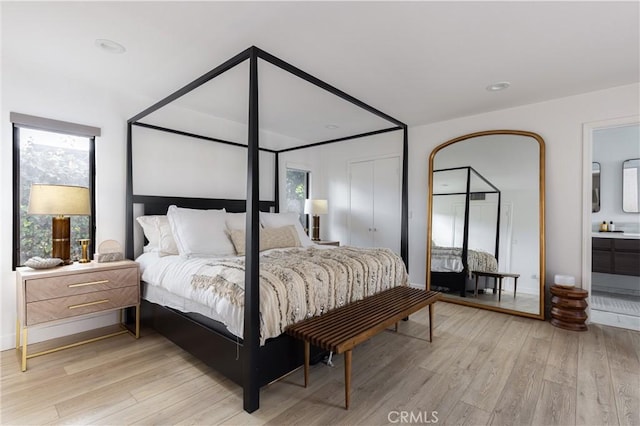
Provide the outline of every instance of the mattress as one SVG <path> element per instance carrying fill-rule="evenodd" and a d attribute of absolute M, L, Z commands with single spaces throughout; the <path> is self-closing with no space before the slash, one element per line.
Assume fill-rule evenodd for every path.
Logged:
<path fill-rule="evenodd" d="M 269 338 L 279 336 L 288 325 L 398 285 L 408 285 L 408 276 L 403 261 L 389 249 L 360 249 L 348 247 L 315 246 L 307 248 L 274 249 L 261 252 L 260 273 L 260 299 L 261 345 Z M 145 253 L 138 258 L 144 284 L 143 298 L 151 302 L 165 306 L 187 313 L 199 313 L 223 324 L 234 335 L 242 338 L 244 315 L 244 257 L 204 258 L 186 258 L 178 256 L 159 257 L 157 253 Z"/>

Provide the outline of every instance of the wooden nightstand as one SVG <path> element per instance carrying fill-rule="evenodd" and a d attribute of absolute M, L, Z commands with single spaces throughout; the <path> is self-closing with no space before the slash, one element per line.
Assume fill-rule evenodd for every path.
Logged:
<path fill-rule="evenodd" d="M 338 241 L 332 241 L 321 240 L 317 241 L 313 241 L 314 244 L 323 245 L 340 246 L 340 242 Z"/>
<path fill-rule="evenodd" d="M 42 270 L 36 270 L 25 267 L 17 269 L 17 308 L 18 316 L 16 326 L 16 349 L 21 352 L 21 370 L 25 372 L 27 359 L 121 334 L 130 333 L 139 338 L 140 277 L 138 263 L 128 260 L 118 262 L 81 264 L 75 263 L 71 265 Z M 122 310 L 128 307 L 136 307 L 135 330 L 130 330 L 123 325 L 123 330 L 95 338 L 32 354 L 27 353 L 27 339 L 28 329 L 36 326 L 51 325 L 70 318 L 77 318 L 115 310 Z"/>

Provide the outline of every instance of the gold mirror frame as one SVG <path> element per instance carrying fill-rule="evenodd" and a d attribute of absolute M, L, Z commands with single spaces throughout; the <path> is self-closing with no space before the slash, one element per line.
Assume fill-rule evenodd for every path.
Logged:
<path fill-rule="evenodd" d="M 429 159 L 428 190 L 428 206 L 426 272 L 426 289 L 431 289 L 431 267 L 433 203 L 433 177 L 435 156 L 442 149 L 458 142 L 482 136 L 501 135 L 516 135 L 530 137 L 537 141 L 539 145 L 539 263 L 539 310 L 537 314 L 509 309 L 496 306 L 487 305 L 472 301 L 461 300 L 461 298 L 450 298 L 445 294 L 442 299 L 448 302 L 526 317 L 544 320 L 545 292 L 545 144 L 543 138 L 537 134 L 532 132 L 515 130 L 492 130 L 472 133 L 452 139 L 436 147 L 431 153 Z"/>

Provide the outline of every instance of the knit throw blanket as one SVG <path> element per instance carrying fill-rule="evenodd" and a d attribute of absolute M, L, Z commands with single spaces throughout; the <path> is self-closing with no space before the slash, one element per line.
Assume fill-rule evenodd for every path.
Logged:
<path fill-rule="evenodd" d="M 269 338 L 282 334 L 287 326 L 310 317 L 320 315 L 330 310 L 396 286 L 408 284 L 408 276 L 402 259 L 389 249 L 342 247 L 331 249 L 312 248 L 294 248 L 281 251 L 273 251 L 260 256 L 260 303 L 261 345 Z M 214 292 L 236 306 L 244 307 L 244 293 L 245 263 L 243 258 L 229 261 L 214 261 L 206 265 L 192 280 L 193 290 Z"/>

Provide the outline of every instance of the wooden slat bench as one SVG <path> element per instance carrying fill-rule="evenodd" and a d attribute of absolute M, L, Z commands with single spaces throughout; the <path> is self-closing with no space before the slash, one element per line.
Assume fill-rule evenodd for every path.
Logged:
<path fill-rule="evenodd" d="M 389 289 L 364 299 L 330 311 L 323 315 L 307 319 L 293 325 L 287 329 L 287 333 L 304 341 L 305 360 L 304 369 L 305 388 L 309 379 L 309 364 L 310 344 L 325 350 L 332 351 L 337 354 L 345 353 L 345 407 L 349 409 L 352 349 L 392 325 L 396 325 L 401 320 L 427 306 L 429 307 L 429 341 L 432 341 L 433 323 L 433 313 L 432 304 L 441 298 L 440 292 L 422 290 L 403 286 Z"/>
<path fill-rule="evenodd" d="M 517 281 L 520 275 L 519 274 L 502 272 L 493 272 L 475 271 L 471 271 L 475 276 L 475 286 L 474 297 L 477 297 L 478 293 L 478 280 L 480 276 L 494 278 L 494 287 L 493 291 L 495 295 L 496 289 L 496 281 L 498 285 L 498 301 L 501 301 L 502 283 L 503 278 L 514 278 L 514 298 L 516 297 Z"/>

